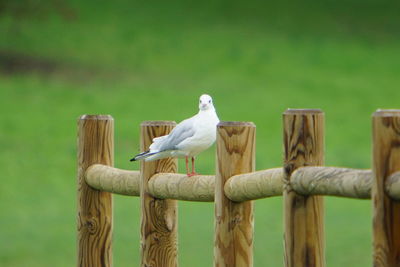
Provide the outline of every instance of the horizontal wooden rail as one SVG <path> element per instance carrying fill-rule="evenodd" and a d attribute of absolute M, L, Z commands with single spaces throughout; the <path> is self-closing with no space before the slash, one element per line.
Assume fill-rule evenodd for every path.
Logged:
<path fill-rule="evenodd" d="M 394 199 L 399 200 L 400 200 L 400 171 L 398 172 L 396 172 L 389 176 L 386 185 L 386 190 L 389 196 Z"/>
<path fill-rule="evenodd" d="M 269 197 L 282 195 L 282 180 L 283 172 L 282 168 L 274 168 L 272 169 L 263 170 L 250 173 L 236 175 L 231 177 L 225 184 L 224 189 L 226 196 L 233 201 L 239 202 L 248 200 L 252 200 Z"/>
<path fill-rule="evenodd" d="M 207 175 L 201 175 L 190 177 L 190 178 L 183 174 L 167 173 L 160 173 L 151 177 L 148 183 L 149 193 L 153 196 L 160 199 L 171 199 L 206 202 L 214 202 L 214 192 L 215 176 Z M 94 164 L 87 169 L 86 174 L 86 182 L 92 187 L 99 190 L 123 195 L 136 196 L 140 196 L 140 171 L 130 171 L 99 164 Z"/>
<path fill-rule="evenodd" d="M 363 199 L 371 199 L 372 174 L 371 170 L 362 170 L 345 168 L 329 167 L 302 167 L 293 172 L 291 182 L 292 188 L 298 193 L 304 195 L 326 195 L 344 197 Z"/>
<path fill-rule="evenodd" d="M 136 196 L 140 196 L 140 171 L 132 171 L 120 169 L 104 165 L 99 164 L 95 164 L 87 168 L 85 177 L 88 184 L 92 187 L 99 190 L 123 195 Z"/>
<path fill-rule="evenodd" d="M 293 172 L 291 183 L 293 190 L 302 195 L 323 195 L 363 199 L 371 199 L 372 171 L 346 168 L 330 167 L 303 167 Z M 204 202 L 214 202 L 215 175 L 201 175 L 188 177 L 184 174 L 166 173 L 159 173 L 150 178 L 148 186 L 150 194 L 157 198 Z M 239 202 L 282 195 L 282 168 L 273 168 L 254 172 L 232 176 L 226 183 L 224 189 L 226 196 L 233 201 Z M 92 187 L 102 191 L 124 195 L 135 196 L 140 196 L 140 176 L 139 171 L 129 171 L 95 163 L 86 170 L 86 182 Z M 387 193 L 392 199 L 400 200 L 400 172 L 396 172 L 389 177 L 386 186 Z"/>
<path fill-rule="evenodd" d="M 214 197 L 215 175 L 198 175 L 189 177 L 185 174 L 165 173 L 160 173 L 151 177 L 148 184 L 150 194 L 157 198 L 166 199 L 173 199 L 190 201 L 207 202 L 214 202 Z"/>
<path fill-rule="evenodd" d="M 303 167 L 296 170 L 292 174 L 291 186 L 295 192 L 304 195 L 323 195 L 364 199 L 371 199 L 372 170 L 366 170 L 332 167 Z M 275 168 L 239 175 L 231 177 L 225 185 L 225 193 L 232 201 L 240 201 L 263 198 L 282 195 L 282 177 L 283 173 L 282 168 Z M 396 194 L 400 197 L 400 174 L 396 175 L 390 180 L 396 188 L 390 189 L 389 193 L 394 199 Z"/>

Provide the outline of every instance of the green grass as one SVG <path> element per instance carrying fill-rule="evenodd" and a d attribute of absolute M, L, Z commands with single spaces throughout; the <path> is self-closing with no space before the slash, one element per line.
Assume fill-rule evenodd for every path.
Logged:
<path fill-rule="evenodd" d="M 122 1 L 103 2 L 95 7 L 86 2 L 72 2 L 77 14 L 76 20 L 66 21 L 55 15 L 42 19 L 31 18 L 16 21 L 7 15 L 0 17 L 0 50 L 11 50 L 55 59 L 61 67 L 47 76 L 38 73 L 5 75 L 0 73 L 0 163 L 3 179 L 0 189 L 0 266 L 74 266 L 76 257 L 76 120 L 82 114 L 111 114 L 115 120 L 115 166 L 127 169 L 137 169 L 138 165 L 127 161 L 139 148 L 139 123 L 145 120 L 181 120 L 196 113 L 198 97 L 204 92 L 212 95 L 221 120 L 252 121 L 257 125 L 257 170 L 282 165 L 282 135 L 281 114 L 287 108 L 322 108 L 326 113 L 326 164 L 359 168 L 371 168 L 371 114 L 378 108 L 400 108 L 399 74 L 400 62 L 398 30 L 398 3 L 377 4 L 373 1 L 331 2 L 325 6 L 308 1 L 301 5 L 253 3 L 246 5 L 238 1 L 215 1 L 206 5 L 181 2 L 149 4 Z M 326 198 L 326 241 L 328 266 L 371 266 L 371 201 Z M 181 266 L 211 266 L 213 255 L 213 204 L 179 202 L 179 258 Z M 283 265 L 282 198 L 258 200 L 255 205 L 255 266 L 279 266 Z M 114 266 L 136 266 L 139 262 L 139 203 L 137 198 L 115 196 Z M 197 167 L 202 174 L 214 173 L 215 147 L 199 155 Z"/>

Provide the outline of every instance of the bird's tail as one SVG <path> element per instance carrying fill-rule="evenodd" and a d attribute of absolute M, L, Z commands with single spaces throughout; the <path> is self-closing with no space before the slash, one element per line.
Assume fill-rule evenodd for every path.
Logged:
<path fill-rule="evenodd" d="M 134 161 L 142 160 L 155 154 L 159 152 L 158 151 L 154 152 L 152 152 L 149 150 L 144 152 L 143 152 L 137 155 L 131 159 L 130 160 L 131 162 Z"/>

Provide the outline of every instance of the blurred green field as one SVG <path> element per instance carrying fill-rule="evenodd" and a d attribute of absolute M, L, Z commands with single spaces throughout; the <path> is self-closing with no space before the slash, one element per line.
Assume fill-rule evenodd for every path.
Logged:
<path fill-rule="evenodd" d="M 75 0 L 70 3 L 70 16 L 64 17 L 55 11 L 43 16 L 16 17 L 9 12 L 0 13 L 0 56 L 0 162 L 4 178 L 0 189 L 0 266 L 74 266 L 76 259 L 76 120 L 82 114 L 111 114 L 115 120 L 115 166 L 127 169 L 138 169 L 138 165 L 127 160 L 139 150 L 139 124 L 145 120 L 181 120 L 196 113 L 198 97 L 203 93 L 211 94 L 221 120 L 252 121 L 257 125 L 257 169 L 282 166 L 282 112 L 287 108 L 322 108 L 326 114 L 326 165 L 360 168 L 371 168 L 371 114 L 378 108 L 400 108 L 400 34 L 400 5 L 394 2 L 360 1 L 311 1 L 274 3 L 230 1 L 184 2 L 99 1 L 95 3 Z M 371 266 L 371 201 L 334 198 L 326 198 L 326 228 L 327 266 Z M 201 267 L 213 265 L 213 204 L 179 202 L 179 266 Z M 255 266 L 283 266 L 282 198 L 258 200 L 255 205 Z M 139 202 L 137 198 L 115 196 L 114 239 L 114 266 L 137 266 L 139 262 Z M 204 174 L 214 173 L 215 147 L 198 156 L 197 170 Z M 35 65 L 27 70 L 9 62 L 9 56 L 18 54 L 46 62 L 48 68 Z"/>

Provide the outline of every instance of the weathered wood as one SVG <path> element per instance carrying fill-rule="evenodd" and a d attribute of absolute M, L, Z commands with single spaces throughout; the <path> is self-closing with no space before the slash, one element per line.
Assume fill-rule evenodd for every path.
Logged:
<path fill-rule="evenodd" d="M 283 181 L 284 187 L 283 195 L 284 199 L 284 230 L 285 266 L 289 267 L 298 266 L 325 266 L 324 245 L 323 204 L 323 200 L 321 196 L 306 196 L 300 195 L 293 191 L 291 184 L 291 175 L 295 169 L 304 166 L 315 166 L 322 165 L 324 161 L 324 113 L 319 110 L 292 110 L 290 109 L 283 113 L 284 133 L 284 148 L 285 152 L 284 159 L 284 177 Z"/>
<path fill-rule="evenodd" d="M 99 164 L 95 164 L 87 168 L 85 177 L 87 184 L 94 188 L 99 190 L 123 195 L 138 196 L 140 195 L 140 171 L 132 171 L 114 168 L 109 166 Z"/>
<path fill-rule="evenodd" d="M 295 170 L 291 176 L 291 187 L 297 193 L 303 195 L 322 195 L 364 199 L 371 199 L 372 175 L 372 170 L 367 170 L 333 167 L 302 167 Z M 198 175 L 188 178 L 186 174 L 168 173 L 159 173 L 152 176 L 148 182 L 148 192 L 154 197 L 160 199 L 171 199 L 202 202 L 213 202 L 215 190 L 215 175 Z M 272 168 L 233 176 L 227 180 L 224 187 L 225 195 L 232 201 L 239 202 L 282 195 L 283 187 L 283 168 Z M 86 182 L 89 186 L 102 191 L 129 196 L 140 196 L 140 172 L 120 169 L 100 164 L 95 164 L 87 168 L 85 176 Z M 400 200 L 400 171 L 389 177 L 386 186 L 387 193 L 391 198 Z"/>
<path fill-rule="evenodd" d="M 400 200 L 400 171 L 394 173 L 387 178 L 386 187 L 386 191 L 391 198 L 396 200 Z"/>
<path fill-rule="evenodd" d="M 114 156 L 114 143 L 113 136 L 114 126 L 113 117 L 106 115 L 82 115 L 78 121 L 78 201 L 78 209 L 77 224 L 78 238 L 77 242 L 78 248 L 78 252 L 77 265 L 82 267 L 93 266 L 112 266 L 112 195 L 106 192 L 102 192 L 92 188 L 85 183 L 85 171 L 90 165 L 98 163 L 113 166 Z"/>
<path fill-rule="evenodd" d="M 163 267 L 178 266 L 177 255 L 177 200 L 164 200 L 155 198 L 149 194 L 148 181 L 154 174 L 162 172 L 176 172 L 177 166 L 176 159 L 168 158 L 160 160 L 147 162 L 141 160 L 141 167 L 140 171 L 141 175 L 140 193 L 141 197 L 141 266 L 146 267 L 154 266 Z M 153 138 L 167 134 L 175 127 L 175 122 L 159 121 L 148 121 L 141 124 L 141 151 L 147 150 L 152 142 Z"/>
<path fill-rule="evenodd" d="M 400 266 L 400 203 L 393 200 L 386 194 L 385 189 L 386 182 L 389 176 L 400 170 L 400 110 L 379 110 L 373 114 L 373 162 L 374 180 L 372 189 L 373 211 L 373 265 L 389 267 Z"/>
<path fill-rule="evenodd" d="M 252 200 L 268 197 L 277 196 L 282 195 L 282 190 L 283 186 L 282 182 L 283 170 L 282 168 L 273 168 L 249 173 L 236 175 L 227 180 L 224 187 L 225 195 L 231 200 L 237 202 Z"/>
<path fill-rule="evenodd" d="M 187 174 L 160 173 L 152 176 L 148 183 L 149 193 L 154 196 L 161 199 L 173 199 L 191 201 L 210 202 L 214 202 L 215 182 L 215 175 L 199 175 L 188 177 Z"/>
<path fill-rule="evenodd" d="M 231 176 L 243 173 L 254 171 L 255 165 L 255 125 L 252 123 L 238 122 L 220 122 L 217 127 L 217 166 L 215 186 L 215 232 L 214 255 L 214 265 L 219 267 L 226 266 L 253 266 L 253 202 L 249 201 L 238 203 L 232 201 L 227 198 L 224 193 L 224 187 L 225 183 Z"/>
<path fill-rule="evenodd" d="M 214 189 L 215 179 L 215 175 L 198 175 L 188 178 L 186 174 L 168 173 L 159 173 L 152 176 L 148 181 L 148 190 L 149 194 L 158 199 L 170 199 L 205 202 L 214 202 Z M 87 169 L 86 174 L 86 182 L 92 187 L 99 190 L 123 195 L 136 196 L 140 196 L 140 171 L 130 171 L 111 167 L 99 164 L 94 164 Z"/>
<path fill-rule="evenodd" d="M 326 195 L 344 197 L 363 199 L 371 199 L 372 174 L 371 170 L 361 170 L 345 168 L 329 167 L 302 167 L 294 171 L 291 176 L 291 185 L 293 190 L 297 193 L 303 195 Z"/>

